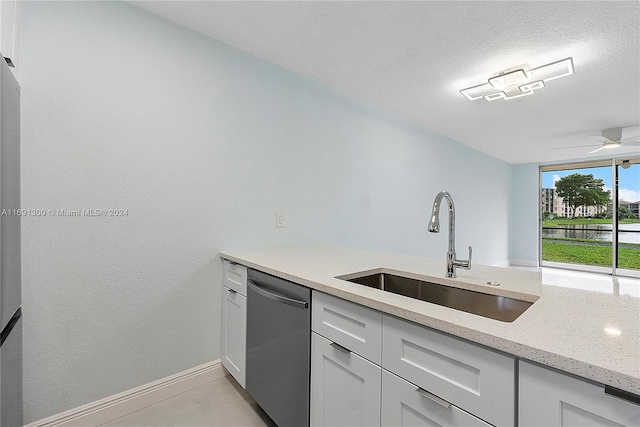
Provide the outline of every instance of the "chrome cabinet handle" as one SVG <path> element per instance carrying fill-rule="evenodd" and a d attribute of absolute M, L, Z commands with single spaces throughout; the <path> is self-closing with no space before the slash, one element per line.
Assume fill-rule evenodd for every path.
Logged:
<path fill-rule="evenodd" d="M 306 301 L 302 301 L 287 297 L 276 293 L 272 291 L 269 291 L 252 281 L 248 281 L 248 284 L 264 296 L 273 300 L 297 307 L 306 309 L 310 304 Z"/>
<path fill-rule="evenodd" d="M 237 292 L 236 290 L 229 288 L 228 287 L 228 291 L 231 293 L 236 294 Z"/>
<path fill-rule="evenodd" d="M 423 397 L 428 399 L 434 402 L 447 409 L 451 407 L 451 403 L 427 391 L 420 387 L 418 387 L 415 391 Z"/>
<path fill-rule="evenodd" d="M 341 345 L 334 342 L 331 342 L 330 345 L 331 346 L 336 349 L 344 353 L 349 354 L 351 353 L 351 351 L 345 347 Z"/>

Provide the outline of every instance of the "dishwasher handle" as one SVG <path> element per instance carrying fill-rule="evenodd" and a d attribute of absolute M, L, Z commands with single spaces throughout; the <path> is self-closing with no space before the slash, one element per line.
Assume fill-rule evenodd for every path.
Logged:
<path fill-rule="evenodd" d="M 251 280 L 248 280 L 248 284 L 255 290 L 260 293 L 264 296 L 273 300 L 287 304 L 292 306 L 301 308 L 306 309 L 309 307 L 309 303 L 307 301 L 303 301 L 290 298 L 274 292 L 272 290 L 268 290 Z"/>

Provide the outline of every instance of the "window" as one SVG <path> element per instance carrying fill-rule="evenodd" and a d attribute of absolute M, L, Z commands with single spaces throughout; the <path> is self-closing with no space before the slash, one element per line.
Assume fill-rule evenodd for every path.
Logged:
<path fill-rule="evenodd" d="M 570 268 L 621 275 L 640 276 L 640 157 L 617 159 L 541 167 L 541 203 L 542 213 L 540 220 L 540 265 Z M 558 215 L 550 215 L 550 205 Z"/>

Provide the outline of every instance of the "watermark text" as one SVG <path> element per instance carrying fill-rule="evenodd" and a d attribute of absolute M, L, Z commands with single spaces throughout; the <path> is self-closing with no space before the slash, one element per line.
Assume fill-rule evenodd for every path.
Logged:
<path fill-rule="evenodd" d="M 113 217 L 129 217 L 129 209 L 117 208 L 89 208 L 73 209 L 55 208 L 57 209 L 35 208 L 30 209 L 22 208 L 17 209 L 2 209 L 0 216 L 5 217 L 92 217 L 96 218 Z"/>

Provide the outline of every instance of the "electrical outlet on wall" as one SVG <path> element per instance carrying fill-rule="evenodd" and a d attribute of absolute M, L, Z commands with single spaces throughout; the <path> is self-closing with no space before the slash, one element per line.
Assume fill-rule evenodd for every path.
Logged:
<path fill-rule="evenodd" d="M 286 224 L 286 212 L 284 211 L 280 211 L 276 212 L 276 227 L 279 228 L 285 228 Z"/>

